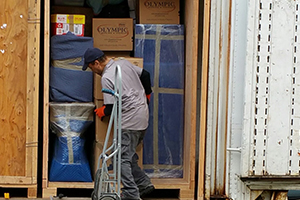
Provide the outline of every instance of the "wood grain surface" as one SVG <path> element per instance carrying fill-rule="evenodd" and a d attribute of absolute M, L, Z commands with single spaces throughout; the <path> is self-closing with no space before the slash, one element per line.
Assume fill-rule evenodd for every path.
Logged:
<path fill-rule="evenodd" d="M 26 120 L 27 66 L 27 39 L 28 27 L 27 23 L 28 17 L 28 1 L 18 0 L 11 1 L 6 0 L 1 1 L 0 18 L 0 159 L 0 176 L 25 176 L 26 136 Z"/>

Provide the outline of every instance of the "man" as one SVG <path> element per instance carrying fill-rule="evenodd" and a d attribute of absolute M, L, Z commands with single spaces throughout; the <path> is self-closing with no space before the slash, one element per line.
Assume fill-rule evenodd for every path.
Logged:
<path fill-rule="evenodd" d="M 115 69 L 117 65 L 120 65 L 122 76 L 122 131 L 121 154 L 121 179 L 123 186 L 121 196 L 122 200 L 137 200 L 154 190 L 154 187 L 149 178 L 140 168 L 137 163 L 138 157 L 136 153 L 136 148 L 143 139 L 146 130 L 148 126 L 149 113 L 148 106 L 150 100 L 150 96 L 152 92 L 149 72 L 134 65 L 125 59 L 116 61 L 107 58 L 105 54 L 98 48 L 88 48 L 84 55 L 84 65 L 82 70 L 86 70 L 88 67 L 94 72 L 98 74 L 102 77 L 101 82 L 103 88 L 114 90 Z M 101 118 L 111 114 L 114 101 L 114 97 L 112 95 L 104 93 L 104 105 L 100 108 L 95 109 L 97 116 Z"/>

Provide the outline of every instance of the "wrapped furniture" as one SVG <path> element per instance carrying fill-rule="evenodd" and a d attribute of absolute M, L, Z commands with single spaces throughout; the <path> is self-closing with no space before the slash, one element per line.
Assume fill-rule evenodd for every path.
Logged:
<path fill-rule="evenodd" d="M 168 178 L 183 178 L 183 150 L 184 116 L 184 25 L 142 24 L 135 25 L 135 57 L 141 57 L 144 61 L 144 69 L 151 73 L 151 81 L 153 92 L 150 103 L 150 115 L 149 126 L 144 141 L 144 149 L 143 166 L 145 170 L 151 178 L 157 177 Z"/>

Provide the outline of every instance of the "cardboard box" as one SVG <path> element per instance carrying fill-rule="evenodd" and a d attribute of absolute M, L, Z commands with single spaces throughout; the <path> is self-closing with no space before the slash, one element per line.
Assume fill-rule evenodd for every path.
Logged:
<path fill-rule="evenodd" d="M 93 147 L 94 151 L 94 157 L 92 165 L 92 169 L 94 173 L 91 174 L 93 174 L 96 172 L 97 168 L 98 159 L 100 154 L 102 153 L 105 140 L 109 122 L 110 117 L 108 116 L 103 118 L 103 122 L 98 116 L 95 116 L 95 139 Z M 138 162 L 140 167 L 142 168 L 143 162 L 143 150 L 143 144 L 141 143 L 137 148 L 137 153 L 139 157 L 140 158 Z M 107 148 L 111 146 L 113 141 L 113 130 L 114 132 L 113 126 L 112 128 L 109 139 Z M 99 108 L 103 106 L 103 100 L 99 100 L 95 99 L 94 102 L 97 108 Z"/>
<path fill-rule="evenodd" d="M 104 51 L 105 55 L 109 58 L 122 57 L 130 57 L 131 55 L 131 51 Z"/>
<path fill-rule="evenodd" d="M 138 23 L 141 24 L 179 24 L 180 22 L 180 0 L 139 0 L 138 5 Z"/>
<path fill-rule="evenodd" d="M 103 51 L 132 51 L 133 49 L 133 19 L 129 18 L 94 18 L 93 21 L 93 29 L 94 47 L 96 47 L 102 50 Z"/>
<path fill-rule="evenodd" d="M 91 170 L 93 175 L 95 175 L 96 171 L 97 171 L 98 161 L 99 157 L 103 150 L 104 142 L 102 142 L 94 141 L 93 148 L 94 152 L 93 153 L 93 159 L 90 161 L 92 161 L 91 166 Z M 112 144 L 111 140 L 108 145 L 108 147 L 112 145 Z M 109 161 L 108 164 L 111 164 L 111 161 Z"/>
<path fill-rule="evenodd" d="M 108 127 L 110 117 L 108 116 L 104 117 L 102 121 L 98 116 L 95 116 L 95 140 L 98 142 L 104 142 L 105 140 L 106 135 Z M 99 108 L 103 106 L 103 100 L 94 99 L 94 102 L 96 106 L 96 108 Z M 114 132 L 113 125 L 111 130 L 110 137 L 110 141 L 112 141 L 113 135 L 113 130 Z"/>
<path fill-rule="evenodd" d="M 141 68 L 143 68 L 143 58 L 128 57 L 115 57 L 114 60 L 120 60 L 125 59 L 132 63 L 133 64 Z"/>
<path fill-rule="evenodd" d="M 69 31 L 70 31 L 76 35 L 79 36 L 84 36 L 84 35 L 85 15 L 78 15 L 60 14 L 52 14 L 51 17 L 51 35 L 64 35 Z"/>
<path fill-rule="evenodd" d="M 94 151 L 93 155 L 92 164 L 91 168 L 93 176 L 95 174 L 97 170 L 98 162 L 99 157 L 103 150 L 104 142 L 102 142 L 94 141 L 93 147 Z M 138 162 L 138 166 L 139 164 L 140 168 L 143 168 L 143 143 L 139 144 L 136 151 L 139 158 Z M 108 148 L 111 144 L 112 146 L 112 142 L 111 140 L 108 144 Z M 109 160 L 108 165 L 112 163 Z"/>
<path fill-rule="evenodd" d="M 93 17 L 94 17 L 92 8 L 88 7 L 69 6 L 51 6 L 51 14 L 68 14 L 85 15 L 84 35 L 85 36 L 92 37 L 92 21 Z"/>
<path fill-rule="evenodd" d="M 95 73 L 94 74 L 94 98 L 98 100 L 103 100 L 102 86 L 101 81 L 101 76 Z M 112 58 L 116 60 L 122 59 L 126 59 L 133 64 L 139 67 L 143 68 L 143 58 L 125 57 L 115 57 L 112 55 L 110 55 L 109 58 Z"/>

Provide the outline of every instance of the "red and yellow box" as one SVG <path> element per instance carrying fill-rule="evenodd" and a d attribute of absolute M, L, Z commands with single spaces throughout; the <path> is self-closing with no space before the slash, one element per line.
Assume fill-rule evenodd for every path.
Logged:
<path fill-rule="evenodd" d="M 64 35 L 69 31 L 78 36 L 84 36 L 85 16 L 86 15 L 79 15 L 61 14 L 52 14 L 51 17 L 51 35 Z"/>

